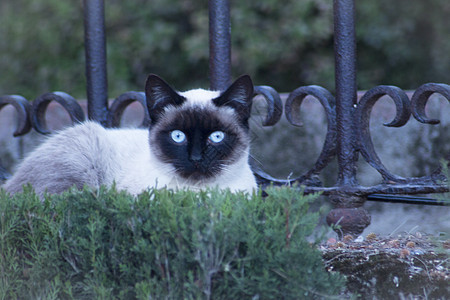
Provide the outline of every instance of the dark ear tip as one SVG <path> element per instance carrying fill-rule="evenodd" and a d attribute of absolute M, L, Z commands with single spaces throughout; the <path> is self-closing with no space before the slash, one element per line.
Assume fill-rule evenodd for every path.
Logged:
<path fill-rule="evenodd" d="M 153 73 L 151 73 L 147 76 L 147 80 L 152 79 L 161 79 L 159 76 Z"/>
<path fill-rule="evenodd" d="M 149 74 L 145 83 L 145 90 L 147 91 L 156 87 L 170 87 L 170 86 L 164 79 L 159 76 L 155 74 L 151 73 L 152 74 Z"/>
<path fill-rule="evenodd" d="M 235 81 L 240 81 L 241 83 L 241 81 L 245 84 L 252 85 L 253 87 L 253 83 L 251 78 L 248 74 L 244 74 L 240 76 L 239 76 L 237 80 Z"/>
<path fill-rule="evenodd" d="M 250 76 L 246 74 L 244 74 L 240 76 L 236 79 L 235 83 L 239 84 L 240 86 L 244 87 L 248 95 L 251 96 L 253 95 L 254 87 L 252 80 Z"/>
<path fill-rule="evenodd" d="M 147 84 L 151 82 L 157 81 L 161 82 L 159 81 L 164 81 L 161 77 L 153 73 L 151 73 L 147 76 L 146 83 Z"/>

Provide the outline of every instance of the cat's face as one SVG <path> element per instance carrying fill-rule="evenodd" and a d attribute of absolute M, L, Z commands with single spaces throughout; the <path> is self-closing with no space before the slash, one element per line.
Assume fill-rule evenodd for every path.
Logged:
<path fill-rule="evenodd" d="M 185 179 L 195 182 L 212 179 L 226 170 L 231 165 L 244 157 L 248 158 L 249 141 L 248 128 L 248 120 L 250 113 L 253 94 L 253 85 L 249 76 L 243 76 L 238 79 L 223 93 L 198 89 L 182 93 L 177 93 L 160 78 L 155 75 L 150 75 L 147 80 L 146 91 L 147 104 L 151 120 L 150 137 L 150 143 L 153 153 L 163 162 L 172 165 L 178 175 Z"/>

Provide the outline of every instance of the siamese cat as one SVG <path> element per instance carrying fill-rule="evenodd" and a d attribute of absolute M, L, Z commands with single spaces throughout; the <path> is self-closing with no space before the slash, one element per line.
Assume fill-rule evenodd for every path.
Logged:
<path fill-rule="evenodd" d="M 249 166 L 249 121 L 253 95 L 253 85 L 249 76 L 244 75 L 239 78 L 224 92 L 196 89 L 183 92 L 177 92 L 158 76 L 151 74 L 147 79 L 145 87 L 147 107 L 151 121 L 150 129 L 106 129 L 97 123 L 89 121 L 61 131 L 48 139 L 24 159 L 13 176 L 5 183 L 4 188 L 9 193 L 21 192 L 24 184 L 31 184 L 38 194 L 49 193 L 60 193 L 74 186 L 80 189 L 85 185 L 97 188 L 101 185 L 112 186 L 115 182 L 116 188 L 137 194 L 151 187 L 179 189 L 185 188 L 200 189 L 209 187 L 228 188 L 233 191 L 245 191 L 250 192 L 257 187 L 255 178 Z"/>

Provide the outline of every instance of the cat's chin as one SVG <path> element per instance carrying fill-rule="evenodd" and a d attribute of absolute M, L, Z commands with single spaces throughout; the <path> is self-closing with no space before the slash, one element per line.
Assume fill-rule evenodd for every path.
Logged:
<path fill-rule="evenodd" d="M 204 182 L 212 181 L 213 180 L 222 173 L 222 167 L 219 165 L 211 166 L 210 164 L 208 167 L 199 163 L 186 163 L 181 166 L 175 167 L 176 173 L 180 178 L 184 179 L 184 181 L 193 183 Z"/>
<path fill-rule="evenodd" d="M 219 172 L 206 171 L 206 172 L 198 170 L 199 171 L 184 172 L 177 174 L 186 181 L 191 183 L 194 184 L 201 182 L 205 182 L 212 181 L 221 173 Z"/>

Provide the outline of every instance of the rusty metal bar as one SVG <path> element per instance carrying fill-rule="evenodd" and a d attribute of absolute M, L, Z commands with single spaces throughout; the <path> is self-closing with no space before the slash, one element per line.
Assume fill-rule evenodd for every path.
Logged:
<path fill-rule="evenodd" d="M 231 82 L 231 32 L 230 9 L 230 5 L 228 0 L 209 0 L 209 65 L 210 87 L 213 90 L 225 90 Z"/>
<path fill-rule="evenodd" d="M 88 118 L 99 122 L 104 125 L 107 125 L 108 105 L 107 82 L 106 42 L 105 31 L 104 0 L 84 0 L 84 17 L 86 72 L 88 108 Z"/>
<path fill-rule="evenodd" d="M 356 46 L 355 23 L 355 4 L 354 0 L 334 0 L 334 36 L 335 58 L 336 109 L 337 135 L 337 152 L 339 168 L 338 179 L 338 185 L 348 185 L 353 186 L 357 184 L 356 177 L 356 169 L 357 153 L 355 149 L 354 113 L 357 101 L 356 70 Z"/>

